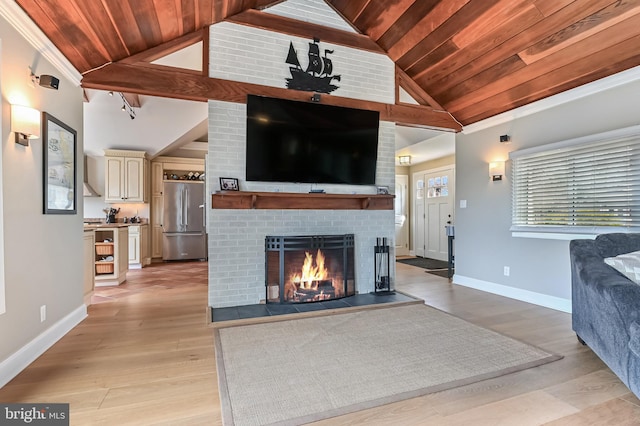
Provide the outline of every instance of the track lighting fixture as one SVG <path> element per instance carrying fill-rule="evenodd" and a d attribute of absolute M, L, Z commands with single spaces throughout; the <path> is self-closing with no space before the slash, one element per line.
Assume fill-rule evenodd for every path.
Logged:
<path fill-rule="evenodd" d="M 131 120 L 135 119 L 136 115 L 135 111 L 133 109 L 122 93 L 119 93 L 123 103 L 121 110 L 128 113 Z"/>

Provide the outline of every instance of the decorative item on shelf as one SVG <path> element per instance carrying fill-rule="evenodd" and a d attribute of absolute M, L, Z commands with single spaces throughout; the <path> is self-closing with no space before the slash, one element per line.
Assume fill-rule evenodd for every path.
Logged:
<path fill-rule="evenodd" d="M 377 194 L 380 195 L 387 195 L 389 194 L 389 190 L 388 186 L 378 186 L 377 189 Z"/>
<path fill-rule="evenodd" d="M 384 237 L 376 239 L 376 246 L 374 246 L 374 275 L 375 279 L 374 288 L 374 294 L 394 294 L 390 287 L 391 283 L 390 276 L 390 248 L 388 244 L 388 239 Z"/>
<path fill-rule="evenodd" d="M 234 178 L 232 178 L 220 177 L 220 186 L 221 190 L 226 191 L 239 191 L 239 184 L 238 179 Z"/>

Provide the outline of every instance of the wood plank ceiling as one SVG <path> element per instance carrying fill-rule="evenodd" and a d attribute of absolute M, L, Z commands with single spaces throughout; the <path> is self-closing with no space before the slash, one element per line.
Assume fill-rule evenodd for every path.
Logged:
<path fill-rule="evenodd" d="M 325 0 L 358 31 L 368 37 L 398 65 L 400 81 L 425 103 L 443 108 L 464 125 L 472 123 L 635 66 L 640 65 L 640 1 L 631 0 Z M 259 10 L 279 2 L 271 0 L 15 0 L 19 5 L 77 69 L 88 78 L 93 70 L 158 47 L 226 19 L 236 22 L 263 20 L 268 28 L 272 19 Z M 294 32 L 303 26 L 293 21 L 286 31 Z M 335 33 L 336 40 L 342 36 L 338 30 L 327 30 Z"/>

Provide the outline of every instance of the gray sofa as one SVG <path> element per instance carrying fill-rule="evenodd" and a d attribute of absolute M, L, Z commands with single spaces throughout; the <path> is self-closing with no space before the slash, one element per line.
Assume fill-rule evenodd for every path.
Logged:
<path fill-rule="evenodd" d="M 572 284 L 572 326 L 581 342 L 589 346 L 629 388 L 636 396 L 640 397 L 640 286 L 604 262 L 604 258 L 611 257 L 640 250 L 640 234 L 613 233 L 600 235 L 594 240 L 574 240 L 570 242 L 570 253 Z"/>

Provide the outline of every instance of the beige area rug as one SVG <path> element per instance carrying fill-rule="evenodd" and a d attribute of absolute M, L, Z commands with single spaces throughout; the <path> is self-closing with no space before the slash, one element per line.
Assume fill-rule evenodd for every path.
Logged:
<path fill-rule="evenodd" d="M 426 305 L 409 305 L 269 323 L 215 329 L 216 355 L 224 425 L 298 425 L 484 380 L 557 360 L 562 357 L 475 325 Z"/>

